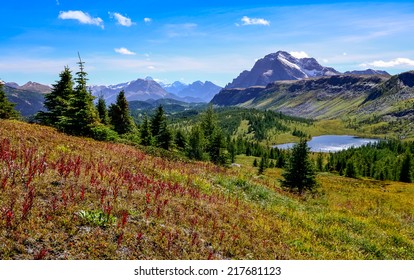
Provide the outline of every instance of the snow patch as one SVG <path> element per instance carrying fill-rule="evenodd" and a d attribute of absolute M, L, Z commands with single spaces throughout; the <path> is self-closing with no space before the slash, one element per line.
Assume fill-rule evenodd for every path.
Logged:
<path fill-rule="evenodd" d="M 269 77 L 273 75 L 273 70 L 269 70 L 263 73 L 264 76 L 268 76 Z"/>

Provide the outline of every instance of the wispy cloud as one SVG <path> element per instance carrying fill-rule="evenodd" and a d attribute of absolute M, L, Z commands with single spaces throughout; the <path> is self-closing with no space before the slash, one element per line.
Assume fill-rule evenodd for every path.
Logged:
<path fill-rule="evenodd" d="M 390 61 L 377 60 L 372 62 L 360 64 L 361 67 L 370 67 L 368 66 L 375 67 L 387 68 L 402 67 L 414 67 L 414 60 L 407 58 L 395 58 L 397 59 L 389 60 Z"/>
<path fill-rule="evenodd" d="M 110 12 L 109 14 L 111 17 L 116 19 L 119 25 L 127 27 L 133 26 L 131 25 L 136 24 L 129 18 L 124 16 L 119 13 L 112 13 Z"/>
<path fill-rule="evenodd" d="M 104 24 L 102 19 L 98 17 L 96 18 L 91 17 L 89 14 L 81 11 L 75 11 L 69 10 L 71 11 L 60 11 L 58 18 L 64 20 L 76 20 L 83 24 L 95 25 L 100 27 L 104 30 Z"/>
<path fill-rule="evenodd" d="M 145 17 L 144 20 L 145 23 L 151 23 L 153 21 L 152 18 Z"/>
<path fill-rule="evenodd" d="M 270 21 L 267 20 L 262 18 L 250 18 L 246 16 L 245 16 L 241 18 L 242 25 L 261 25 L 268 26 L 270 25 Z"/>
<path fill-rule="evenodd" d="M 129 50 L 126 48 L 122 47 L 120 48 L 116 48 L 113 50 L 117 53 L 124 55 L 135 55 L 136 53 Z"/>
<path fill-rule="evenodd" d="M 184 37 L 197 34 L 196 30 L 198 26 L 197 24 L 193 23 L 185 23 L 183 24 L 167 24 L 165 27 L 167 31 L 167 36 L 172 38 L 175 37 Z"/>
<path fill-rule="evenodd" d="M 306 52 L 302 51 L 291 51 L 290 54 L 295 57 L 300 59 L 301 58 L 308 58 L 310 57 Z"/>

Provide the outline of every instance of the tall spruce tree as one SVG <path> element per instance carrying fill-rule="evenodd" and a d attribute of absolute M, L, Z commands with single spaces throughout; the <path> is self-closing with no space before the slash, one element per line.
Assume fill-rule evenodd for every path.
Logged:
<path fill-rule="evenodd" d="M 116 103 L 110 105 L 109 112 L 110 119 L 115 131 L 119 134 L 124 134 L 128 133 L 133 132 L 136 127 L 130 114 L 128 102 L 125 96 L 125 92 L 122 90 L 117 97 Z"/>
<path fill-rule="evenodd" d="M 262 157 L 259 163 L 258 168 L 259 166 L 258 171 L 258 175 L 262 175 L 264 172 L 267 166 L 266 165 L 266 158 L 264 157 Z"/>
<path fill-rule="evenodd" d="M 153 138 L 151 132 L 150 122 L 147 116 L 148 115 L 144 115 L 142 124 L 141 125 L 139 129 L 140 135 L 140 144 L 146 146 L 151 146 L 153 143 Z"/>
<path fill-rule="evenodd" d="M 183 150 L 185 150 L 188 144 L 188 141 L 186 136 L 182 130 L 177 130 L 174 139 L 174 143 L 177 148 Z"/>
<path fill-rule="evenodd" d="M 19 117 L 19 113 L 14 109 L 15 104 L 9 102 L 3 89 L 3 81 L 0 80 L 0 119 L 12 119 L 17 118 Z"/>
<path fill-rule="evenodd" d="M 214 110 L 212 104 L 210 104 L 206 111 L 202 114 L 201 123 L 201 128 L 203 129 L 204 135 L 209 143 L 212 142 L 212 138 L 214 133 L 217 128 L 217 118 L 214 112 Z"/>
<path fill-rule="evenodd" d="M 226 149 L 226 145 L 225 140 L 223 134 L 221 130 L 215 129 L 210 137 L 211 139 L 209 145 L 209 149 L 210 161 L 216 164 L 221 165 L 226 165 L 227 163 L 228 157 L 228 153 Z"/>
<path fill-rule="evenodd" d="M 410 183 L 413 181 L 412 176 L 412 157 L 411 153 L 407 150 L 405 154 L 402 162 L 401 169 L 399 177 L 399 181 L 404 182 Z"/>
<path fill-rule="evenodd" d="M 91 93 L 87 89 L 86 83 L 87 81 L 87 74 L 84 70 L 84 64 L 79 55 L 79 60 L 78 64 L 80 69 L 76 74 L 76 86 L 72 96 L 69 101 L 68 110 L 63 115 L 59 123 L 59 127 L 65 132 L 71 134 L 83 136 L 89 136 L 91 133 L 91 128 L 99 123 L 99 117 L 93 102 L 94 98 Z"/>
<path fill-rule="evenodd" d="M 304 190 L 313 190 L 316 186 L 316 181 L 314 168 L 312 163 L 309 157 L 309 151 L 310 149 L 307 144 L 306 140 L 301 139 L 299 143 L 294 145 L 291 152 L 287 166 L 284 173 L 281 175 L 285 178 L 281 182 L 283 187 L 289 188 L 290 190 L 297 191 L 302 194 Z"/>
<path fill-rule="evenodd" d="M 168 128 L 166 119 L 161 123 L 159 132 L 157 136 L 156 137 L 157 146 L 166 150 L 168 150 L 171 148 L 173 141 L 173 135 L 170 129 Z"/>
<path fill-rule="evenodd" d="M 99 97 L 98 102 L 96 106 L 96 107 L 101 123 L 105 125 L 109 125 L 110 124 L 110 120 L 109 116 L 108 111 L 105 100 L 102 95 L 100 96 Z"/>
<path fill-rule="evenodd" d="M 357 170 L 353 159 L 352 158 L 348 160 L 346 164 L 345 175 L 346 177 L 353 178 L 357 178 Z"/>
<path fill-rule="evenodd" d="M 201 160 L 205 159 L 204 158 L 204 154 L 205 140 L 203 132 L 200 126 L 198 125 L 197 125 L 192 128 L 190 133 L 187 151 L 187 154 L 190 159 Z"/>
<path fill-rule="evenodd" d="M 35 118 L 42 123 L 48 125 L 53 126 L 59 129 L 59 125 L 63 116 L 66 114 L 69 108 L 69 102 L 73 95 L 74 90 L 73 89 L 74 85 L 71 71 L 68 66 L 65 66 L 63 71 L 59 74 L 60 80 L 55 83 L 52 87 L 52 91 L 45 95 L 44 107 L 47 109 L 47 112 L 39 111 Z"/>
<path fill-rule="evenodd" d="M 316 160 L 316 166 L 318 171 L 322 172 L 323 170 L 323 166 L 324 158 L 322 152 L 319 152 L 319 153 Z"/>
<path fill-rule="evenodd" d="M 154 115 L 151 120 L 151 132 L 154 138 L 155 136 L 155 139 L 160 132 L 160 130 L 162 123 L 166 121 L 166 118 L 164 110 L 162 105 L 159 105 L 156 110 Z"/>

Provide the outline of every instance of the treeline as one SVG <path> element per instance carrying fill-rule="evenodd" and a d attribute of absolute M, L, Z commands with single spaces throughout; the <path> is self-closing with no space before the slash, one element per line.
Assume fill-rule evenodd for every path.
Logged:
<path fill-rule="evenodd" d="M 130 113 L 128 100 L 127 102 L 124 91 L 120 91 L 117 97 L 116 102 L 108 107 L 103 97 L 99 97 L 98 101 L 95 106 L 93 101 L 95 97 L 87 90 L 86 81 L 86 73 L 84 70 L 84 63 L 79 61 L 80 71 L 76 73 L 76 77 L 73 78 L 71 70 L 66 66 L 59 76 L 61 78 L 52 87 L 52 91 L 45 95 L 45 100 L 44 105 L 47 111 L 38 112 L 35 118 L 41 124 L 52 126 L 63 132 L 73 135 L 91 137 L 97 140 L 108 141 L 113 141 L 122 139 L 147 146 L 156 146 L 168 150 L 172 147 L 173 136 L 170 130 L 167 126 L 167 120 L 161 105 L 150 119 L 145 115 L 140 126 L 136 125 Z"/>
<path fill-rule="evenodd" d="M 0 119 L 16 119 L 20 117 L 18 112 L 14 109 L 15 104 L 10 102 L 7 98 L 5 93 L 3 89 L 4 83 L 3 85 L 3 81 L 0 80 Z"/>
<path fill-rule="evenodd" d="M 266 140 L 269 130 L 273 129 L 279 131 L 285 132 L 291 130 L 285 123 L 299 123 L 309 125 L 313 125 L 313 120 L 286 115 L 280 112 L 258 110 L 256 109 L 250 109 L 234 107 L 227 107 L 223 108 L 218 108 L 214 111 L 218 119 L 218 124 L 224 133 L 231 135 L 235 134 L 240 125 L 242 120 L 246 120 L 249 126 L 247 133 L 253 135 L 253 141 L 261 141 Z M 190 110 L 178 113 L 172 116 L 171 119 L 172 124 L 182 125 L 182 124 L 191 126 L 196 122 L 200 120 L 201 112 L 196 110 Z M 298 134 L 293 136 L 303 137 L 303 133 L 296 129 L 291 133 Z"/>
<path fill-rule="evenodd" d="M 354 178 L 361 177 L 368 177 L 380 180 L 388 180 L 406 182 L 413 182 L 414 172 L 413 156 L 414 154 L 414 142 L 402 142 L 398 140 L 388 140 L 386 141 L 380 141 L 376 143 L 371 143 L 358 148 L 352 148 L 336 153 L 330 154 L 325 169 L 332 172 L 337 172 L 341 175 Z"/>

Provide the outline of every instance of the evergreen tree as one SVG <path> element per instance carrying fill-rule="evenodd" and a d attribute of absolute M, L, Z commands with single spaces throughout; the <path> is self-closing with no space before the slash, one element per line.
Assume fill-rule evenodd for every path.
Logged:
<path fill-rule="evenodd" d="M 60 79 L 56 84 L 52 85 L 52 91 L 45 95 L 44 107 L 47 109 L 47 112 L 40 112 L 36 115 L 36 119 L 42 123 L 48 125 L 53 126 L 59 129 L 59 123 L 61 122 L 62 118 L 67 112 L 69 108 L 69 102 L 73 95 L 73 89 L 74 85 L 71 71 L 66 65 L 64 69 L 59 75 Z"/>
<path fill-rule="evenodd" d="M 253 167 L 258 167 L 258 163 L 256 157 L 253 162 Z"/>
<path fill-rule="evenodd" d="M 84 70 L 84 63 L 80 58 L 78 63 L 80 70 L 76 74 L 76 87 L 69 101 L 68 108 L 63 114 L 58 124 L 59 128 L 65 132 L 71 134 L 83 136 L 87 136 L 91 134 L 91 129 L 99 123 L 99 117 L 93 102 L 94 98 L 87 88 L 86 84 L 87 78 L 86 79 L 87 74 Z"/>
<path fill-rule="evenodd" d="M 236 158 L 237 150 L 236 145 L 234 140 L 231 140 L 230 135 L 227 140 L 227 150 L 228 150 L 231 163 L 234 163 Z"/>
<path fill-rule="evenodd" d="M 168 128 L 166 120 L 162 122 L 160 128 L 159 133 L 156 138 L 157 146 L 166 150 L 169 150 L 172 144 L 173 140 L 173 135 L 169 128 Z"/>
<path fill-rule="evenodd" d="M 318 171 L 322 172 L 323 170 L 323 163 L 324 157 L 323 159 L 323 155 L 320 151 L 320 154 L 319 152 L 316 160 L 316 166 Z"/>
<path fill-rule="evenodd" d="M 301 139 L 299 143 L 294 145 L 291 152 L 286 170 L 282 175 L 285 179 L 281 181 L 283 187 L 288 188 L 292 190 L 297 190 L 301 195 L 304 190 L 312 190 L 316 186 L 316 182 L 315 173 L 312 163 L 309 158 L 309 148 L 305 139 Z"/>
<path fill-rule="evenodd" d="M 221 131 L 217 130 L 215 130 L 212 135 L 210 144 L 209 153 L 211 162 L 212 162 L 219 165 L 225 165 L 227 162 L 227 154 L 226 147 L 224 139 L 224 137 Z"/>
<path fill-rule="evenodd" d="M 412 176 L 411 172 L 412 166 L 412 155 L 407 151 L 404 156 L 404 158 L 402 162 L 400 174 L 399 179 L 399 181 L 404 182 L 411 183 L 412 181 Z"/>
<path fill-rule="evenodd" d="M 353 159 L 351 159 L 347 161 L 346 166 L 345 172 L 345 176 L 351 178 L 356 178 L 357 176 L 357 172 Z"/>
<path fill-rule="evenodd" d="M 210 104 L 208 108 L 203 114 L 201 120 L 201 128 L 203 129 L 204 135 L 209 143 L 212 141 L 213 134 L 217 127 L 217 121 L 216 116 L 214 112 L 212 104 Z"/>
<path fill-rule="evenodd" d="M 8 100 L 3 89 L 3 83 L 0 79 L 0 119 L 10 119 L 17 118 L 19 117 L 19 113 L 14 109 L 15 104 L 12 103 L 8 101 Z"/>
<path fill-rule="evenodd" d="M 147 115 L 144 115 L 143 121 L 141 125 L 139 130 L 140 132 L 140 136 L 141 140 L 140 144 L 146 146 L 151 146 L 153 143 L 153 136 L 152 138 L 150 123 L 148 118 Z"/>
<path fill-rule="evenodd" d="M 175 139 L 174 144 L 175 142 L 176 147 L 182 150 L 185 150 L 187 146 L 188 145 L 186 136 L 185 135 L 182 130 L 178 130 L 175 135 Z"/>
<path fill-rule="evenodd" d="M 284 152 L 280 151 L 279 152 L 277 158 L 276 167 L 279 168 L 284 168 L 286 163 L 286 157 Z"/>
<path fill-rule="evenodd" d="M 105 100 L 102 95 L 101 95 L 98 100 L 96 107 L 101 123 L 105 125 L 109 125 L 110 123 L 109 114 L 108 116 L 108 111 Z"/>
<path fill-rule="evenodd" d="M 264 173 L 265 169 L 269 167 L 269 159 L 267 155 L 268 154 L 264 154 L 260 160 L 259 165 L 258 175 L 262 175 Z"/>
<path fill-rule="evenodd" d="M 129 133 L 134 131 L 135 125 L 132 118 L 130 114 L 128 102 L 125 97 L 125 93 L 122 89 L 117 98 L 116 103 L 110 105 L 109 110 L 110 121 L 113 126 L 115 131 L 119 134 L 124 134 Z"/>
<path fill-rule="evenodd" d="M 258 175 L 262 175 L 264 172 L 266 168 L 266 159 L 263 157 L 262 157 L 259 163 Z"/>
<path fill-rule="evenodd" d="M 187 154 L 190 159 L 201 160 L 205 159 L 204 158 L 204 153 L 205 141 L 203 132 L 199 125 L 195 125 L 192 129 L 190 133 L 189 141 L 187 150 Z"/>
<path fill-rule="evenodd" d="M 164 110 L 162 105 L 158 105 L 160 106 L 157 108 L 155 113 L 151 120 L 151 132 L 153 136 L 153 137 L 157 137 L 157 136 L 160 132 L 160 130 L 162 123 L 166 121 L 166 118 Z"/>

